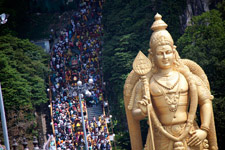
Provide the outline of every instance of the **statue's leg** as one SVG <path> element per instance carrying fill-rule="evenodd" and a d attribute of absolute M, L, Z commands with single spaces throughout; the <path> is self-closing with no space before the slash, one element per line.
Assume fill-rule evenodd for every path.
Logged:
<path fill-rule="evenodd" d="M 170 140 L 162 134 L 155 128 L 154 129 L 154 138 L 155 146 L 155 150 L 173 150 L 173 144 L 174 142 Z M 150 141 L 150 140 L 151 139 L 147 140 Z"/>

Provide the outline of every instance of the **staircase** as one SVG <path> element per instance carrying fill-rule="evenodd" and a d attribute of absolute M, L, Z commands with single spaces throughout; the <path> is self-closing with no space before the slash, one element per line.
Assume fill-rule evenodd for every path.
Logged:
<path fill-rule="evenodd" d="M 94 116 L 95 118 L 96 116 L 96 119 L 103 114 L 102 105 L 100 104 L 96 105 L 93 105 L 95 106 L 89 107 L 87 108 L 88 114 L 88 121 L 92 121 Z"/>

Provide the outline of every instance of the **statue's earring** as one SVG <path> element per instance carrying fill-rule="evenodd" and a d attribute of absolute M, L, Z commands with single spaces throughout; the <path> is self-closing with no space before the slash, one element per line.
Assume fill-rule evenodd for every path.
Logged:
<path fill-rule="evenodd" d="M 154 64 L 153 61 L 154 61 L 153 54 L 151 49 L 148 49 L 148 53 L 149 51 L 148 56 L 148 57 L 152 63 L 152 65 Z M 153 67 L 154 66 L 152 66 L 152 67 Z"/>
<path fill-rule="evenodd" d="M 153 53 L 151 49 L 148 49 L 149 55 L 148 53 L 148 58 L 149 58 L 152 64 L 152 71 L 155 72 L 156 72 L 157 68 L 156 70 L 155 61 L 153 55 Z"/>
<path fill-rule="evenodd" d="M 177 46 L 174 45 L 173 48 L 174 53 L 175 51 L 175 58 L 176 60 L 180 59 L 180 57 L 176 49 Z"/>
<path fill-rule="evenodd" d="M 151 49 L 148 49 L 149 54 L 148 52 L 148 57 L 151 61 Z"/>
<path fill-rule="evenodd" d="M 154 58 L 153 57 L 151 63 L 152 61 L 152 72 L 155 72 L 153 73 L 157 72 L 157 67 L 156 67 Z"/>
<path fill-rule="evenodd" d="M 148 52 L 148 57 L 151 61 L 152 57 L 152 53 L 151 49 L 148 49 L 149 54 Z"/>
<path fill-rule="evenodd" d="M 155 62 L 153 58 L 152 63 L 152 68 L 155 68 Z"/>
<path fill-rule="evenodd" d="M 173 45 L 173 49 L 175 49 L 176 51 L 177 46 Z"/>
<path fill-rule="evenodd" d="M 175 59 L 174 63 L 175 67 L 178 67 L 179 66 L 178 59 L 180 59 L 180 57 L 176 49 L 178 47 L 174 45 L 173 48 Z"/>
<path fill-rule="evenodd" d="M 153 57 L 151 58 L 152 66 L 152 67 L 155 72 L 156 66 L 155 65 L 155 61 Z"/>

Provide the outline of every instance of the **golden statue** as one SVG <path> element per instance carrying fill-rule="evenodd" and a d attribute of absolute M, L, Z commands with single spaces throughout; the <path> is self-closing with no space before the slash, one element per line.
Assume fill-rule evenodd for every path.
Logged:
<path fill-rule="evenodd" d="M 166 29 L 167 25 L 162 19 L 162 15 L 156 14 L 155 17 L 155 21 L 151 27 L 153 31 L 150 41 L 150 46 L 148 58 L 140 51 L 133 62 L 133 69 L 127 77 L 124 87 L 124 97 L 132 150 L 143 150 L 140 125 L 140 121 L 148 116 L 148 122 L 149 128 L 145 146 L 144 147 L 145 150 L 218 150 L 216 135 L 212 105 L 212 101 L 213 97 L 210 92 L 210 87 L 207 77 L 201 67 L 193 61 L 186 59 L 180 59 L 172 38 L 170 34 Z M 199 127 L 195 120 L 197 108 L 199 106 L 201 126 Z"/>

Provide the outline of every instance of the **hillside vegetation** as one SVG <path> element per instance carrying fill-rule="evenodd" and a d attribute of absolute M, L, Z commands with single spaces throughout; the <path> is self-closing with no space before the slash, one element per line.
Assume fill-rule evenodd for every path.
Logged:
<path fill-rule="evenodd" d="M 26 134 L 37 134 L 36 126 L 35 109 L 38 106 L 42 103 L 46 103 L 48 99 L 47 100 L 46 83 L 46 78 L 48 74 L 48 69 L 47 65 L 49 57 L 44 51 L 43 49 L 33 44 L 27 40 L 22 40 L 18 38 L 14 37 L 10 35 L 0 36 L 0 79 L 2 90 L 5 108 L 6 113 L 9 136 L 13 135 L 16 137 Z"/>

